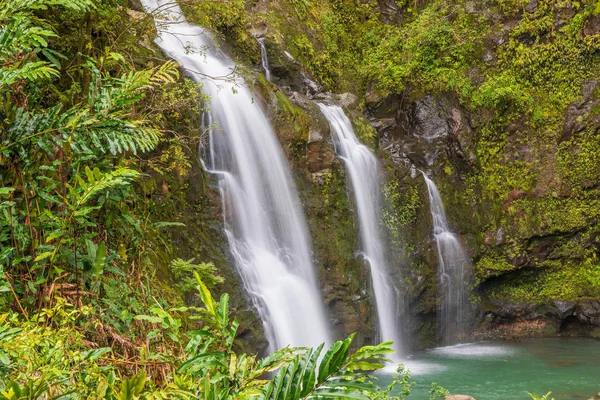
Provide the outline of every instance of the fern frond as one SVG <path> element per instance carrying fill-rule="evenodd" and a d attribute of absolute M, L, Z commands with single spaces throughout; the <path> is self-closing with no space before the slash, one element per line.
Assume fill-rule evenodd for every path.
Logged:
<path fill-rule="evenodd" d="M 133 180 L 140 176 L 139 172 L 125 168 L 118 168 L 111 172 L 103 173 L 97 168 L 93 170 L 86 166 L 85 171 L 87 182 L 79 173 L 75 177 L 79 185 L 83 189 L 83 193 L 75 193 L 75 188 L 71 188 L 72 191 L 77 199 L 77 206 L 85 205 L 90 199 L 101 192 L 103 192 L 118 186 L 128 185 Z"/>
<path fill-rule="evenodd" d="M 56 37 L 56 34 L 52 31 L 32 22 L 34 17 L 33 12 L 46 9 L 51 6 L 58 6 L 73 10 L 86 11 L 94 7 L 94 0 L 0 0 L 0 66 L 0 88 L 6 89 L 19 80 L 35 81 L 41 79 L 46 79 L 59 74 L 48 62 L 36 61 L 34 57 L 28 57 L 28 53 L 33 54 L 48 47 L 47 38 Z M 52 55 L 53 63 L 57 64 L 56 60 Z"/>
<path fill-rule="evenodd" d="M 15 16 L 10 23 L 0 29 L 0 62 L 5 62 L 9 57 L 13 57 L 26 52 L 32 51 L 37 48 L 47 46 L 46 38 L 58 36 L 53 32 L 38 26 L 34 26 L 29 19 L 23 16 Z"/>
<path fill-rule="evenodd" d="M 35 62 L 26 63 L 23 67 L 5 70 L 0 70 L 0 86 L 9 86 L 20 80 L 36 81 L 42 79 L 49 79 L 53 76 L 59 76 L 58 72 L 49 62 L 39 61 Z"/>
<path fill-rule="evenodd" d="M 91 9 L 95 8 L 95 1 L 91 0 L 0 0 L 0 19 L 6 18 L 14 14 L 21 13 L 29 13 L 40 10 L 45 10 L 52 6 L 56 6 L 77 11 L 88 11 Z"/>

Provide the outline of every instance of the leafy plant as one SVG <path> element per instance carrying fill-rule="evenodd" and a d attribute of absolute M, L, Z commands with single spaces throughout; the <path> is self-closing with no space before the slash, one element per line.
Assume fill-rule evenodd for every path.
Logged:
<path fill-rule="evenodd" d="M 541 396 L 537 394 L 533 394 L 528 392 L 528 395 L 534 400 L 549 400 L 549 396 L 550 396 L 552 392 L 549 392 L 542 396 Z M 554 400 L 553 398 L 550 400 Z"/>
<path fill-rule="evenodd" d="M 353 353 L 349 351 L 353 336 L 335 343 L 324 353 L 322 345 L 315 349 L 303 348 L 284 348 L 260 360 L 251 355 L 235 353 L 234 346 L 238 321 L 229 317 L 228 294 L 223 294 L 218 303 L 196 273 L 198 294 L 205 307 L 186 307 L 168 310 L 158 307 L 152 308 L 153 316 L 140 316 L 136 319 L 156 325 L 157 333 L 166 332 L 172 341 L 185 346 L 180 355 L 167 351 L 159 345 L 152 357 L 140 359 L 137 365 L 141 370 L 128 378 L 120 379 L 115 367 L 121 360 L 112 358 L 111 348 L 88 348 L 83 334 L 78 330 L 79 320 L 94 314 L 94 309 L 87 307 L 77 309 L 62 299 L 58 299 L 55 307 L 33 315 L 29 321 L 22 321 L 17 314 L 5 314 L 0 317 L 0 369 L 0 399 L 37 398 L 48 395 L 79 398 L 128 399 L 180 398 L 229 399 L 311 399 L 328 398 L 351 399 L 402 399 L 391 394 L 400 385 L 405 385 L 407 381 L 398 377 L 386 388 L 382 389 L 374 383 L 376 378 L 366 372 L 380 369 L 388 360 L 385 356 L 393 351 L 388 343 L 364 347 Z M 193 312 L 190 316 L 203 322 L 200 330 L 183 333 L 172 312 Z M 164 365 L 171 373 L 162 375 L 155 369 L 154 365 Z M 408 394 L 406 385 L 400 396 Z M 265 377 L 270 373 L 275 373 L 271 380 Z"/>
<path fill-rule="evenodd" d="M 67 109 L 63 104 L 49 104 L 25 93 L 25 89 L 35 92 L 47 81 L 58 75 L 60 54 L 48 48 L 48 38 L 56 36 L 47 23 L 34 15 L 36 11 L 59 7 L 80 12 L 94 9 L 94 3 L 88 0 L 3 0 L 0 14 L 0 36 L 4 44 L 0 57 L 0 188 L 0 267 L 4 272 L 1 304 L 8 305 L 15 303 L 27 314 L 26 308 L 49 301 L 61 290 L 63 296 L 80 296 L 85 292 L 101 290 L 102 286 L 97 284 L 106 269 L 126 258 L 126 242 L 141 237 L 139 225 L 131 215 L 127 203 L 137 198 L 132 186 L 141 174 L 129 167 L 128 156 L 156 149 L 162 133 L 136 107 L 147 92 L 177 79 L 178 74 L 175 63 L 168 62 L 152 68 L 136 71 L 126 65 L 123 55 L 108 50 L 99 59 L 87 59 L 83 68 L 91 75 L 86 98 Z M 104 68 L 108 62 L 117 62 L 127 67 L 128 71 L 116 77 Z M 39 60 L 42 55 L 51 61 Z"/>
<path fill-rule="evenodd" d="M 431 384 L 430 393 L 430 400 L 436 400 L 443 399 L 450 394 L 448 390 L 445 389 L 435 382 Z"/>

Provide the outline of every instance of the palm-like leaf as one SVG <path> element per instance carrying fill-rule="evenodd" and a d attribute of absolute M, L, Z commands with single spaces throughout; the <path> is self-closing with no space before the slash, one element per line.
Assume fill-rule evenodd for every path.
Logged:
<path fill-rule="evenodd" d="M 284 348 L 259 361 L 254 356 L 239 355 L 231 350 L 238 323 L 235 319 L 230 322 L 228 315 L 228 296 L 223 294 L 220 302 L 216 302 L 208 289 L 197 276 L 199 296 L 205 307 L 196 310 L 200 312 L 199 318 L 204 322 L 205 326 L 202 331 L 193 333 L 194 337 L 187 346 L 188 359 L 179 368 L 177 372 L 191 376 L 209 378 L 213 385 L 203 384 L 206 398 L 215 399 L 225 392 L 229 398 L 244 399 L 258 398 L 268 400 L 333 399 L 369 399 L 377 397 L 384 398 L 393 388 L 382 390 L 374 382 L 375 378 L 365 373 L 381 368 L 388 360 L 385 355 L 393 352 L 390 341 L 374 346 L 366 346 L 351 354 L 349 351 L 354 335 L 335 343 L 323 354 L 323 344 L 316 349 L 302 348 Z M 265 374 L 276 372 L 271 380 L 264 379 Z"/>

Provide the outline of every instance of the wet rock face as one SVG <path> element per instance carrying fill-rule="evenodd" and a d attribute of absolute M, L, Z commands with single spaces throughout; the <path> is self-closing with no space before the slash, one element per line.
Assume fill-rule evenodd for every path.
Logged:
<path fill-rule="evenodd" d="M 554 305 L 556 313 L 556 317 L 562 320 L 563 320 L 570 316 L 574 314 L 576 307 L 575 303 L 564 301 L 554 301 Z"/>
<path fill-rule="evenodd" d="M 335 160 L 335 155 L 329 143 L 322 141 L 314 141 L 307 144 L 307 169 L 312 173 L 316 173 L 330 168 Z"/>
<path fill-rule="evenodd" d="M 594 326 L 600 326 L 600 299 L 595 301 L 591 301 L 582 303 L 581 302 L 575 314 L 581 322 Z"/>
<path fill-rule="evenodd" d="M 583 131 L 590 126 L 598 126 L 600 123 L 600 115 L 592 115 L 592 111 L 600 104 L 600 99 L 594 98 L 594 94 L 600 83 L 596 80 L 592 80 L 586 83 L 582 91 L 582 100 L 569 105 L 566 111 L 565 116 L 566 120 L 558 143 L 572 139 L 573 135 Z M 600 18 L 599 20 L 599 30 L 600 28 Z"/>
<path fill-rule="evenodd" d="M 448 136 L 450 132 L 448 117 L 447 105 L 443 98 L 439 100 L 430 95 L 422 99 L 415 101 L 413 106 L 411 118 L 414 129 L 413 134 L 430 142 Z"/>
<path fill-rule="evenodd" d="M 381 99 L 374 94 L 367 94 L 366 102 L 373 125 L 377 130 L 380 138 L 380 147 L 390 154 L 396 164 L 404 163 L 403 159 L 409 159 L 412 164 L 421 169 L 427 169 L 437 164 L 440 158 L 446 157 L 463 164 L 462 170 L 475 162 L 475 154 L 464 149 L 470 149 L 473 136 L 467 113 L 452 99 L 442 96 L 427 95 L 419 99 L 407 102 L 400 98 Z"/>
<path fill-rule="evenodd" d="M 509 302 L 493 301 L 497 311 L 487 313 L 488 335 L 488 339 L 499 338 L 538 337 L 559 334 L 569 336 L 589 336 L 594 329 L 600 327 L 600 300 L 590 301 L 573 302 L 556 300 L 548 304 L 538 304 L 534 303 L 522 304 Z"/>
<path fill-rule="evenodd" d="M 378 10 L 380 13 L 380 18 L 386 23 L 401 23 L 403 18 L 401 11 L 394 0 L 378 0 Z"/>

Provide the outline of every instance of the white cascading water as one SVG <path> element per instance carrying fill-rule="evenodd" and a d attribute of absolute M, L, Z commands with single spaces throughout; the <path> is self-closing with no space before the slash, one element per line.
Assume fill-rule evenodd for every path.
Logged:
<path fill-rule="evenodd" d="M 264 41 L 262 38 L 258 38 L 257 40 L 259 44 L 261 55 L 261 63 L 264 71 L 265 77 L 267 81 L 271 81 L 271 75 L 269 63 L 265 45 L 264 46 Z"/>
<path fill-rule="evenodd" d="M 376 157 L 368 147 L 360 143 L 355 134 L 351 123 L 340 106 L 331 106 L 318 103 L 319 107 L 330 125 L 334 134 L 336 151 L 344 163 L 349 175 L 355 199 L 359 221 L 359 227 L 363 254 L 370 266 L 379 324 L 379 335 L 381 341 L 393 341 L 397 356 L 401 347 L 398 317 L 398 300 L 397 291 L 391 280 L 388 270 L 383 242 L 380 232 L 381 188 L 379 164 Z"/>
<path fill-rule="evenodd" d="M 455 234 L 449 229 L 443 204 L 440 193 L 434 182 L 423 173 L 427 185 L 434 231 L 434 236 L 437 246 L 439 267 L 438 271 L 442 294 L 442 301 L 439 308 L 439 316 L 442 323 L 441 330 L 444 343 L 449 344 L 461 339 L 465 333 L 467 320 L 469 316 L 468 286 L 470 282 L 470 260 Z"/>
<path fill-rule="evenodd" d="M 221 52 L 206 30 L 187 23 L 176 3 L 169 0 L 142 0 L 145 9 L 153 14 L 158 32 L 157 44 L 191 74 L 194 79 L 203 82 L 204 90 L 210 97 L 210 110 L 208 114 L 210 125 L 209 155 L 205 164 L 210 171 L 218 176 L 224 210 L 224 215 L 230 248 L 245 286 L 263 321 L 272 350 L 288 346 L 312 346 L 331 341 L 327 322 L 310 256 L 308 236 L 295 188 L 279 143 L 267 117 L 244 82 L 231 74 L 235 66 L 231 59 Z"/>

